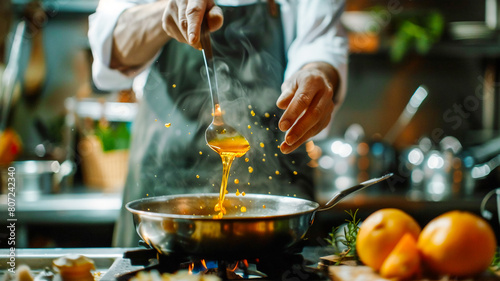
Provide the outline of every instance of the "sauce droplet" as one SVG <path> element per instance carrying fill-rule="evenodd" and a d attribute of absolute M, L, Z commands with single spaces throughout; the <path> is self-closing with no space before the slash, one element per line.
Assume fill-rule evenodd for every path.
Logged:
<path fill-rule="evenodd" d="M 241 207 L 241 212 L 243 212 L 243 213 L 247 211 L 246 207 L 244 206 Z"/>
<path fill-rule="evenodd" d="M 199 154 L 202 155 L 202 151 L 199 151 Z"/>
<path fill-rule="evenodd" d="M 198 175 L 196 175 L 196 178 L 200 178 L 200 176 Z"/>
<path fill-rule="evenodd" d="M 254 116 L 255 116 L 255 113 L 252 109 L 251 111 L 251 115 Z"/>
<path fill-rule="evenodd" d="M 169 128 L 171 125 L 171 123 L 165 123 L 165 127 Z"/>
<path fill-rule="evenodd" d="M 244 196 L 247 194 L 244 192 L 242 192 L 241 195 Z"/>
<path fill-rule="evenodd" d="M 264 147 L 266 145 L 262 142 L 260 142 L 260 147 Z"/>
<path fill-rule="evenodd" d="M 176 88 L 176 84 L 173 84 L 172 87 L 175 88 Z"/>
<path fill-rule="evenodd" d="M 293 171 L 293 174 L 296 175 L 299 173 L 297 171 Z"/>
<path fill-rule="evenodd" d="M 239 190 L 237 189 L 236 193 L 234 194 L 237 196 L 241 195 L 240 194 Z"/>
<path fill-rule="evenodd" d="M 279 175 L 280 173 L 277 169 L 275 172 L 276 175 Z"/>
<path fill-rule="evenodd" d="M 261 206 L 265 209 L 266 207 L 266 205 Z"/>
<path fill-rule="evenodd" d="M 248 125 L 247 128 L 250 129 L 251 129 L 251 125 Z"/>
<path fill-rule="evenodd" d="M 234 182 L 235 184 L 239 184 L 239 179 L 235 179 Z"/>
<path fill-rule="evenodd" d="M 251 166 L 249 167 L 248 168 L 249 173 L 252 173 L 253 172 L 253 168 Z"/>
<path fill-rule="evenodd" d="M 157 122 L 159 120 L 156 119 L 153 121 Z"/>
<path fill-rule="evenodd" d="M 272 180 L 272 176 L 269 176 L 269 180 Z"/>
<path fill-rule="evenodd" d="M 245 162 L 249 162 L 249 158 L 245 158 Z"/>
<path fill-rule="evenodd" d="M 270 117 L 270 114 L 266 112 L 264 115 L 267 119 L 268 118 Z"/>

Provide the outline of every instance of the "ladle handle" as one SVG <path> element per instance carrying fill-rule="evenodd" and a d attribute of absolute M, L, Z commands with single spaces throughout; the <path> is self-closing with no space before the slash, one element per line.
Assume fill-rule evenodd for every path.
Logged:
<path fill-rule="evenodd" d="M 361 183 L 360 184 L 335 193 L 333 197 L 323 206 L 318 209 L 318 211 L 323 211 L 331 209 L 345 197 L 353 193 L 361 190 L 367 187 L 375 184 L 385 180 L 393 176 L 393 172 L 379 178 L 377 178 L 371 179 Z"/>
<path fill-rule="evenodd" d="M 218 91 L 218 87 L 217 83 L 215 67 L 211 43 L 210 33 L 207 21 L 205 17 L 201 25 L 201 32 L 200 41 L 206 69 L 209 86 L 212 98 L 214 112 L 217 104 L 219 104 Z M 209 74 L 211 70 L 212 74 Z"/>

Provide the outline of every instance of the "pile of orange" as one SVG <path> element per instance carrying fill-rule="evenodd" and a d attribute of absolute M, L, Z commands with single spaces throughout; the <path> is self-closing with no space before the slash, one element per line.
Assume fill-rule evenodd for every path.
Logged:
<path fill-rule="evenodd" d="M 489 224 L 481 218 L 469 212 L 457 211 L 450 211 L 431 220 L 422 230 L 413 217 L 398 209 L 380 209 L 372 214 L 361 224 L 356 243 L 356 249 L 360 259 L 364 264 L 379 272 L 382 277 L 401 280 L 408 279 L 424 274 L 445 275 L 459 277 L 467 277 L 476 275 L 486 270 L 493 259 L 497 246 L 494 232 Z"/>

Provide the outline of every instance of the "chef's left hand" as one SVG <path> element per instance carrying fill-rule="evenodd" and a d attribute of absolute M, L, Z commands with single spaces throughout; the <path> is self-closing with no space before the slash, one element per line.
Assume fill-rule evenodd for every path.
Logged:
<path fill-rule="evenodd" d="M 285 138 L 280 148 L 283 153 L 287 154 L 293 151 L 310 138 L 322 131 L 328 125 L 331 120 L 334 109 L 340 105 L 341 99 L 334 96 L 334 92 L 337 87 L 339 79 L 338 73 L 334 67 L 327 63 L 321 62 L 316 62 L 308 64 L 294 74 L 282 84 L 281 88 L 282 92 L 276 103 L 279 108 L 285 110 L 278 124 L 281 131 L 287 131 Z"/>

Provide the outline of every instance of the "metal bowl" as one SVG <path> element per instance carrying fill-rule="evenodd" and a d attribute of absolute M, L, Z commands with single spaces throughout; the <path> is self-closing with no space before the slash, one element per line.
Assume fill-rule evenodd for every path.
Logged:
<path fill-rule="evenodd" d="M 50 160 L 29 160 L 27 161 L 17 161 L 13 162 L 8 166 L 14 168 L 13 170 L 6 167 L 1 168 L 1 172 L 0 172 L 2 188 L 1 189 L 3 194 L 9 193 L 8 178 L 15 177 L 15 191 L 17 195 L 31 197 L 36 197 L 42 194 L 56 193 L 59 188 L 60 179 L 59 174 L 61 170 L 61 166 L 58 161 Z"/>

